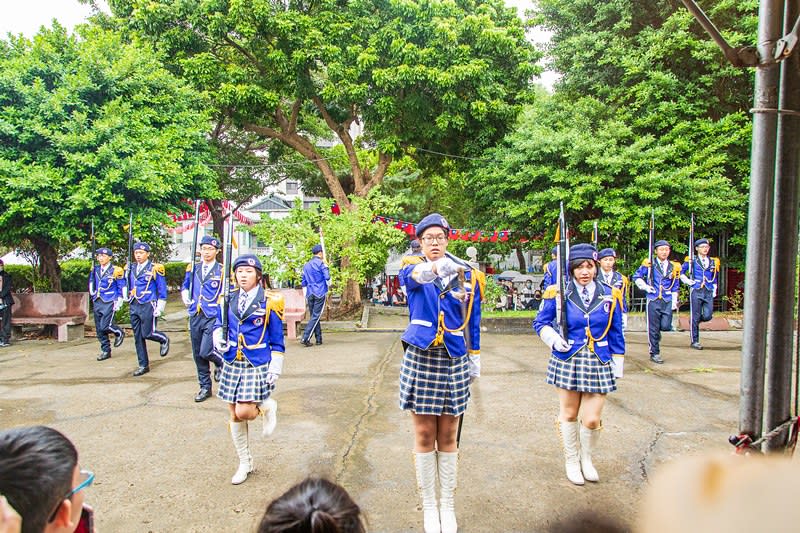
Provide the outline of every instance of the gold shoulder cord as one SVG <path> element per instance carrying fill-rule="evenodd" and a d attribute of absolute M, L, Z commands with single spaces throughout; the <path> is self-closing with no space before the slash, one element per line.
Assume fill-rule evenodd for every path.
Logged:
<path fill-rule="evenodd" d="M 265 309 L 267 310 L 264 321 L 261 335 L 257 342 L 253 345 L 249 345 L 245 342 L 244 335 L 240 332 L 238 333 L 237 342 L 237 351 L 236 360 L 241 360 L 245 358 L 243 351 L 243 348 L 250 349 L 254 346 L 262 344 L 264 338 L 266 333 L 267 327 L 269 320 L 269 309 Z M 239 320 L 239 325 L 240 327 L 244 320 Z"/>
<path fill-rule="evenodd" d="M 588 347 L 591 352 L 594 353 L 594 345 L 596 341 L 601 341 L 606 337 L 610 330 L 614 313 L 617 306 L 617 302 L 621 302 L 621 291 L 618 289 L 612 289 L 612 306 L 610 311 L 607 325 L 603 333 L 597 338 L 593 338 L 589 324 L 589 319 L 587 318 L 586 334 L 588 341 Z"/>
<path fill-rule="evenodd" d="M 439 312 L 438 326 L 437 333 L 432 345 L 438 346 L 444 343 L 444 332 L 455 333 L 464 330 L 470 320 L 472 308 L 474 304 L 474 297 L 476 286 L 478 282 L 476 279 L 471 279 L 472 285 L 470 303 L 463 323 L 458 327 L 454 329 L 450 329 L 445 325 L 444 316 L 444 311 Z M 471 269 L 471 274 L 475 270 Z M 474 274 L 470 278 L 475 278 Z"/>

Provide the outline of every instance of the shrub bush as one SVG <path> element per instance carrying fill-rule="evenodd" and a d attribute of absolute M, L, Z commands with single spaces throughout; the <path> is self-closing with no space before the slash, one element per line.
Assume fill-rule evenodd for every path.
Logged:
<path fill-rule="evenodd" d="M 88 291 L 88 280 L 91 269 L 91 261 L 84 259 L 73 259 L 60 263 L 61 271 L 61 284 L 63 292 L 84 292 Z"/>
<path fill-rule="evenodd" d="M 33 268 L 29 265 L 16 265 L 10 264 L 4 266 L 4 270 L 11 276 L 13 290 L 16 292 L 27 292 L 33 290 Z"/>
<path fill-rule="evenodd" d="M 184 262 L 170 262 L 165 264 L 166 280 L 168 290 L 175 291 L 179 290 L 184 280 L 188 263 Z"/>

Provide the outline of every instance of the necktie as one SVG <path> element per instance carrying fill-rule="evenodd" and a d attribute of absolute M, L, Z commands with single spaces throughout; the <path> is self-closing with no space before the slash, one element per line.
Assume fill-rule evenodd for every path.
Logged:
<path fill-rule="evenodd" d="M 590 302 L 590 298 L 589 294 L 588 289 L 585 285 L 583 288 L 582 294 L 582 298 L 585 306 L 588 307 L 588 306 Z"/>
<path fill-rule="evenodd" d="M 208 275 L 209 266 L 205 264 L 203 265 L 202 274 L 203 278 L 204 278 Z"/>
<path fill-rule="evenodd" d="M 667 264 L 669 264 L 665 261 L 661 263 L 662 270 L 662 274 L 665 278 L 667 275 Z"/>
<path fill-rule="evenodd" d="M 240 316 L 244 314 L 245 310 L 247 307 L 247 297 L 244 293 L 240 298 L 239 307 L 239 312 Z"/>

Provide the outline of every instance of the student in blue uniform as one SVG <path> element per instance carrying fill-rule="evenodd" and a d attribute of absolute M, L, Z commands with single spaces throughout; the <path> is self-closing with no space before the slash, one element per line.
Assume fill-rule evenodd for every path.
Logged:
<path fill-rule="evenodd" d="M 632 277 L 634 282 L 638 288 L 646 293 L 647 305 L 647 320 L 650 361 L 659 364 L 664 362 L 660 355 L 660 347 L 661 331 L 672 331 L 672 314 L 673 302 L 676 297 L 680 285 L 679 281 L 681 268 L 680 263 L 669 261 L 669 255 L 672 249 L 666 240 L 659 240 L 654 243 L 655 264 L 651 266 L 649 259 L 645 259 Z M 652 278 L 652 285 L 648 284 Z"/>
<path fill-rule="evenodd" d="M 694 244 L 697 252 L 693 263 L 690 263 L 688 256 L 682 266 L 680 279 L 690 287 L 691 342 L 691 347 L 698 350 L 702 350 L 702 346 L 699 341 L 699 323 L 712 320 L 713 301 L 717 294 L 718 280 L 718 275 L 720 268 L 720 262 L 719 258 L 708 256 L 710 248 L 708 239 L 702 238 L 696 240 Z"/>
<path fill-rule="evenodd" d="M 557 268 L 557 246 L 554 246 L 551 250 L 551 261 L 546 264 L 544 270 L 544 277 L 541 286 L 542 289 L 545 289 L 550 286 L 556 284 Z"/>
<path fill-rule="evenodd" d="M 596 482 L 600 478 L 591 460 L 602 428 L 601 416 L 606 394 L 617 389 L 615 374 L 620 376 L 624 359 L 625 343 L 622 331 L 622 295 L 620 290 L 597 281 L 597 251 L 590 244 L 576 244 L 570 248 L 568 269 L 570 280 L 565 291 L 566 336 L 561 335 L 550 325 L 558 319 L 556 302 L 557 286 L 550 286 L 545 292 L 542 305 L 533 325 L 541 340 L 551 348 L 551 357 L 548 365 L 546 382 L 557 387 L 560 409 L 557 422 L 565 456 L 566 477 L 575 485 L 583 485 L 586 480 Z"/>
<path fill-rule="evenodd" d="M 133 270 L 126 274 L 127 283 L 130 284 L 130 315 L 139 367 L 133 372 L 133 376 L 140 376 L 149 372 L 149 359 L 145 340 L 152 340 L 160 343 L 160 356 L 164 357 L 169 353 L 170 339 L 163 333 L 156 329 L 158 317 L 162 316 L 165 308 L 167 296 L 167 287 L 165 277 L 165 269 L 163 265 L 151 262 L 149 258 L 151 248 L 147 242 L 139 242 L 134 245 L 134 265 L 128 265 Z"/>
<path fill-rule="evenodd" d="M 233 268 L 238 290 L 231 294 L 228 316 L 228 334 L 226 338 L 222 328 L 222 305 L 218 309 L 214 333 L 214 345 L 225 361 L 217 396 L 228 405 L 230 416 L 229 428 L 239 460 L 239 466 L 231 481 L 235 485 L 242 484 L 253 469 L 253 460 L 249 450 L 248 433 L 248 421 L 253 420 L 260 415 L 264 417 L 263 435 L 268 436 L 275 428 L 277 420 L 277 402 L 270 397 L 277 381 L 282 372 L 285 349 L 283 329 L 284 301 L 281 293 L 264 290 L 262 282 L 262 266 L 257 256 L 248 254 L 236 258 Z"/>
<path fill-rule="evenodd" d="M 122 305 L 125 286 L 124 271 L 121 267 L 111 265 L 112 251 L 108 248 L 98 248 L 95 253 L 98 263 L 90 273 L 88 282 L 90 298 L 92 302 L 97 338 L 101 347 L 101 352 L 97 357 L 98 362 L 111 358 L 111 346 L 109 338 L 109 332 L 115 336 L 114 347 L 120 347 L 125 337 L 124 330 L 114 323 L 114 314 Z"/>
<path fill-rule="evenodd" d="M 184 304 L 188 309 L 190 320 L 189 327 L 193 357 L 196 367 L 200 389 L 194 399 L 195 402 L 201 402 L 211 397 L 212 389 L 210 363 L 215 364 L 214 379 L 219 381 L 223 363 L 221 357 L 215 353 L 213 345 L 213 331 L 217 316 L 222 287 L 221 266 L 215 260 L 221 245 L 219 240 L 211 236 L 205 236 L 201 239 L 200 248 L 201 264 L 189 263 L 182 286 L 181 296 Z M 191 295 L 189 294 L 190 278 L 194 275 Z"/>
<path fill-rule="evenodd" d="M 627 297 L 629 281 L 628 278 L 615 269 L 617 254 L 613 248 L 604 248 L 598 252 L 598 261 L 600 269 L 599 271 L 598 280 L 611 287 L 617 288 L 621 291 L 623 296 L 622 307 L 623 313 L 622 315 L 623 329 L 627 328 L 627 315 L 628 311 L 627 302 Z"/>
<path fill-rule="evenodd" d="M 304 330 L 301 342 L 306 347 L 311 346 L 310 338 L 313 332 L 316 340 L 316 345 L 322 345 L 322 331 L 320 322 L 328 290 L 330 275 L 328 266 L 324 259 L 322 246 L 318 244 L 312 247 L 313 256 L 304 266 L 302 270 L 301 282 L 304 294 L 310 314 L 310 318 Z"/>
<path fill-rule="evenodd" d="M 456 487 L 458 450 L 456 440 L 459 418 L 465 412 L 470 393 L 470 381 L 480 375 L 480 330 L 481 302 L 484 296 L 485 280 L 483 274 L 460 259 L 446 253 L 450 226 L 440 214 L 434 213 L 423 218 L 415 229 L 422 245 L 423 256 L 407 257 L 399 274 L 406 289 L 410 323 L 402 337 L 405 350 L 400 377 L 400 408 L 411 411 L 415 437 L 414 453 L 417 481 L 423 501 L 424 532 L 456 533 L 457 527 L 454 505 L 454 492 Z M 437 472 L 440 486 L 440 498 L 438 508 L 435 491 Z"/>

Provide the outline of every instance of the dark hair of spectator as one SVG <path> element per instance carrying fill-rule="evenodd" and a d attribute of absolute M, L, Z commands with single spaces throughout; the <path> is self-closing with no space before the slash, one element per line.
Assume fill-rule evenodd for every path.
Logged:
<path fill-rule="evenodd" d="M 0 494 L 5 495 L 9 503 L 22 517 L 22 533 L 41 533 L 46 526 L 48 519 L 64 497 L 71 490 L 74 471 L 78 461 L 78 453 L 71 441 L 57 430 L 43 426 L 16 428 L 0 432 Z"/>
<path fill-rule="evenodd" d="M 359 507 L 342 487 L 325 479 L 317 478 L 307 478 L 270 503 L 258 527 L 258 533 L 362 533 L 366 531 Z"/>

